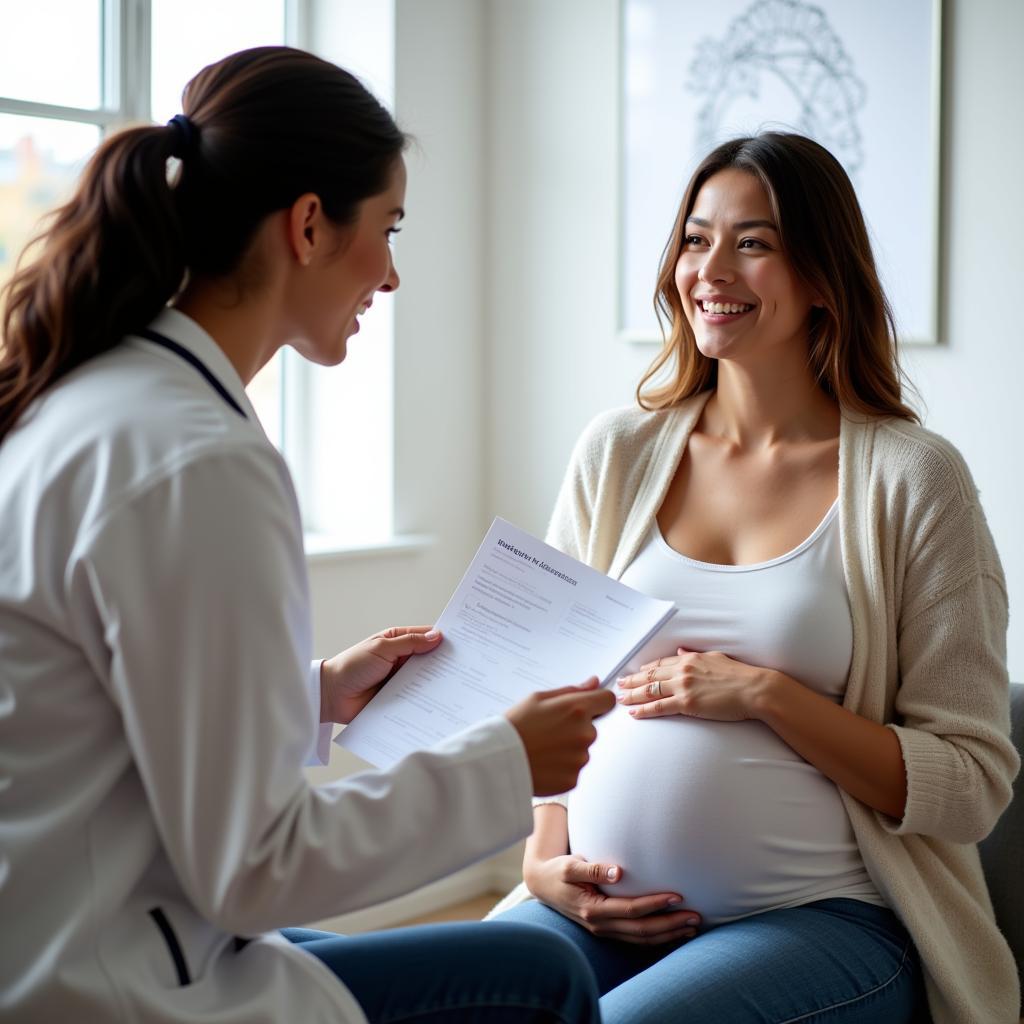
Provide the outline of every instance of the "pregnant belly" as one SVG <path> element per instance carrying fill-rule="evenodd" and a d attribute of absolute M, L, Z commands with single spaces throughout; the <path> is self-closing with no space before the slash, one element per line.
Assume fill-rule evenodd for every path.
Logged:
<path fill-rule="evenodd" d="M 766 726 L 758 722 L 723 723 L 673 717 L 636 721 L 619 705 L 598 723 L 599 736 L 569 802 L 570 850 L 588 860 L 616 863 L 624 870 L 621 881 L 606 891 L 619 896 L 675 891 L 711 925 L 770 908 L 824 897 L 848 885 L 869 884 L 837 787 L 797 755 Z"/>

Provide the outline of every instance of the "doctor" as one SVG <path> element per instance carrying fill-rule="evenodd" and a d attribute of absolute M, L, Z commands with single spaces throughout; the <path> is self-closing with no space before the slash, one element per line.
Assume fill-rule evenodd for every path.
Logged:
<path fill-rule="evenodd" d="M 428 627 L 388 630 L 310 669 L 311 627 L 299 514 L 287 468 L 261 430 L 243 387 L 285 342 L 316 363 L 337 364 L 375 293 L 399 286 L 388 243 L 404 213 L 404 137 L 381 106 L 346 72 L 301 51 L 275 47 L 238 53 L 202 71 L 184 91 L 184 112 L 164 127 L 137 127 L 108 138 L 6 292 L 0 359 L 0 1019 L 21 1021 L 128 1022 L 597 1021 L 595 983 L 580 955 L 565 941 L 521 925 L 450 925 L 350 938 L 278 929 L 390 899 L 505 846 L 532 830 L 530 796 L 571 789 L 595 734 L 590 720 L 614 702 L 592 683 L 531 697 L 509 711 L 395 767 L 314 788 L 301 771 L 315 747 L 325 758 L 331 725 L 350 721 L 400 662 L 442 642 Z"/>

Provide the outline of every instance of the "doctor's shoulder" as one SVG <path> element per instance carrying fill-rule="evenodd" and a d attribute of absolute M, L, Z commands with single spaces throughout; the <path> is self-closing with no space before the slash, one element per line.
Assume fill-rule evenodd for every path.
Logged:
<path fill-rule="evenodd" d="M 172 363 L 166 373 L 146 354 L 123 344 L 83 364 L 60 379 L 31 406 L 5 440 L 1 450 L 7 469 L 23 478 L 23 486 L 35 492 L 40 501 L 55 500 L 63 503 L 67 516 L 83 526 L 157 480 L 175 476 L 184 466 L 213 456 L 263 462 L 267 471 L 280 478 L 279 456 L 260 431 L 192 381 L 192 371 L 183 364 L 184 374 Z"/>

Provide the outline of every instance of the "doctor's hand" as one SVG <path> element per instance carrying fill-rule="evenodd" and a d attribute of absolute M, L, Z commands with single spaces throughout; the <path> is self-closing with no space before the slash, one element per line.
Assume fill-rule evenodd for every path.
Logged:
<path fill-rule="evenodd" d="M 524 862 L 524 880 L 529 891 L 541 901 L 596 936 L 640 945 L 657 945 L 694 937 L 701 918 L 695 911 L 685 908 L 681 894 L 660 893 L 634 897 L 607 896 L 602 889 L 621 880 L 622 870 L 616 865 L 589 862 L 578 856 L 568 854 L 543 860 L 527 858 Z"/>
<path fill-rule="evenodd" d="M 597 735 L 591 720 L 609 711 L 615 704 L 614 694 L 598 687 L 598 679 L 592 678 L 581 685 L 533 693 L 509 709 L 505 715 L 517 730 L 524 745 L 532 774 L 534 796 L 542 796 L 562 793 L 575 787 L 579 772 L 589 759 L 588 749 Z"/>
<path fill-rule="evenodd" d="M 381 687 L 411 655 L 426 653 L 436 648 L 441 640 L 441 634 L 431 626 L 393 627 L 378 633 L 323 662 L 321 668 L 321 722 L 350 723 Z"/>

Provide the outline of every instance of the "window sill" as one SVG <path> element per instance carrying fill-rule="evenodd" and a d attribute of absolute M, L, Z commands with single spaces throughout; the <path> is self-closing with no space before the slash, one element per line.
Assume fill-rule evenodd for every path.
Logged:
<path fill-rule="evenodd" d="M 428 534 L 404 534 L 396 535 L 386 540 L 362 544 L 349 544 L 336 537 L 324 534 L 307 533 L 304 538 L 306 558 L 309 565 L 318 565 L 418 553 L 433 547 L 436 543 L 436 538 Z"/>

